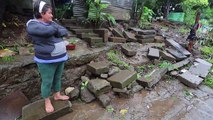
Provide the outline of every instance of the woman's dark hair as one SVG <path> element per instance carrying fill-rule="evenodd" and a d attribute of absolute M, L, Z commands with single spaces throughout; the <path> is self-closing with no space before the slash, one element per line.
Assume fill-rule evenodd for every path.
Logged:
<path fill-rule="evenodd" d="M 37 0 L 34 4 L 33 13 L 34 11 L 34 17 L 37 19 L 42 18 L 41 14 L 42 13 L 45 13 L 49 10 L 47 9 L 52 9 L 51 5 L 46 3 L 43 7 L 42 10 L 42 11 L 40 14 L 39 9 L 39 8 L 41 0 Z"/>

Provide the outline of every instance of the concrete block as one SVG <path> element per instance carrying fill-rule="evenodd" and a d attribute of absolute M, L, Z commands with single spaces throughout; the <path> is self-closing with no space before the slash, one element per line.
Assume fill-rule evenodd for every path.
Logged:
<path fill-rule="evenodd" d="M 172 48 L 166 48 L 166 51 L 175 57 L 177 61 L 183 60 L 184 59 L 188 57 L 184 55 L 178 51 Z"/>
<path fill-rule="evenodd" d="M 118 37 L 109 37 L 109 41 L 111 42 L 118 43 L 125 43 L 126 42 L 126 38 Z"/>
<path fill-rule="evenodd" d="M 211 69 L 212 65 L 212 64 L 208 62 L 207 61 L 200 58 L 198 58 L 194 60 L 200 63 L 204 64 L 210 67 Z"/>
<path fill-rule="evenodd" d="M 129 84 L 137 79 L 137 73 L 135 71 L 123 70 L 119 72 L 112 76 L 107 79 L 111 84 L 114 88 L 123 88 L 129 85 Z"/>
<path fill-rule="evenodd" d="M 178 78 L 181 82 L 188 86 L 193 88 L 197 88 L 199 84 L 203 81 L 203 79 L 193 74 L 188 71 L 184 72 L 184 73 L 179 75 Z"/>
<path fill-rule="evenodd" d="M 45 108 L 43 107 L 45 107 L 44 103 L 44 99 L 36 101 L 36 102 L 29 104 L 23 107 L 22 112 L 22 120 L 53 120 L 65 115 L 66 114 L 72 111 L 71 108 L 72 105 L 70 101 L 57 101 L 53 100 L 53 97 L 51 97 L 51 99 L 53 106 L 55 110 L 54 112 L 50 113 L 46 113 Z"/>
<path fill-rule="evenodd" d="M 202 78 L 205 78 L 208 74 L 211 68 L 211 67 L 205 64 L 200 63 L 196 63 L 190 67 L 189 71 L 193 74 L 194 74 Z"/>
<path fill-rule="evenodd" d="M 137 32 L 139 33 L 137 34 L 143 35 L 147 35 L 154 34 L 155 36 L 156 32 L 155 30 L 141 30 Z"/>
<path fill-rule="evenodd" d="M 181 61 L 174 64 L 170 67 L 169 66 L 168 71 L 172 71 L 173 70 L 178 69 L 188 64 L 191 60 L 191 58 L 187 58 L 187 59 Z"/>
<path fill-rule="evenodd" d="M 140 39 L 144 39 L 153 38 L 154 40 L 155 35 L 136 35 L 136 38 Z"/>
<path fill-rule="evenodd" d="M 116 28 L 114 28 L 112 32 L 115 37 L 124 37 L 122 33 L 122 31 L 121 31 Z"/>
<path fill-rule="evenodd" d="M 121 47 L 122 52 L 126 55 L 131 57 L 132 56 L 136 55 L 137 51 L 137 50 L 133 48 L 129 45 L 127 44 L 123 44 Z"/>
<path fill-rule="evenodd" d="M 157 58 L 158 60 L 159 56 L 159 50 L 154 48 L 149 48 L 148 55 L 147 56 L 151 58 Z"/>
<path fill-rule="evenodd" d="M 175 48 L 184 55 L 186 56 L 190 56 L 191 54 L 191 53 L 179 44 L 172 39 L 166 39 L 166 44 L 173 46 Z"/>
<path fill-rule="evenodd" d="M 111 86 L 109 82 L 103 79 L 92 79 L 94 80 L 90 80 L 88 85 L 88 89 L 97 96 L 101 95 L 110 91 L 111 90 Z"/>
<path fill-rule="evenodd" d="M 151 87 L 159 82 L 163 76 L 167 73 L 168 69 L 166 68 L 160 68 L 162 69 L 157 69 L 153 70 L 150 74 L 146 75 L 145 76 L 138 79 L 137 78 L 137 82 L 141 85 L 145 87 L 151 88 Z"/>
<path fill-rule="evenodd" d="M 21 115 L 23 105 L 24 106 L 30 103 L 29 102 L 29 101 L 25 95 L 20 91 L 17 91 L 3 98 L 0 102 L 0 120 L 15 120 L 15 119 L 20 117 Z"/>
<path fill-rule="evenodd" d="M 106 73 L 108 73 L 109 69 L 109 62 L 105 61 L 99 61 L 101 62 L 97 62 L 91 63 L 87 65 L 87 69 L 92 73 L 96 75 L 100 75 Z"/>
<path fill-rule="evenodd" d="M 138 39 L 137 41 L 142 44 L 147 43 L 154 43 L 155 42 L 154 38 L 150 38 L 146 39 Z"/>
<path fill-rule="evenodd" d="M 176 58 L 170 54 L 165 51 L 160 51 L 160 55 L 163 59 L 171 61 L 176 61 Z"/>
<path fill-rule="evenodd" d="M 136 42 L 138 40 L 135 38 L 135 34 L 134 34 L 130 32 L 124 31 L 123 33 L 128 42 Z"/>

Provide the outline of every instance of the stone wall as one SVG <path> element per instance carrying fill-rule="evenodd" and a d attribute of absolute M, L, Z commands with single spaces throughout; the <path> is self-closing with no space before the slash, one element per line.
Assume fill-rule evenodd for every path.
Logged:
<path fill-rule="evenodd" d="M 14 92 L 15 91 L 20 90 L 31 100 L 35 97 L 39 95 L 40 95 L 40 87 L 41 81 L 37 67 L 33 60 L 33 56 L 17 56 L 14 61 L 8 63 L 4 63 L 0 62 L 0 100 L 6 96 Z M 62 87 L 65 87 L 72 86 L 75 81 L 85 74 L 86 70 L 86 64 L 95 59 L 101 54 L 107 50 L 110 49 L 106 47 L 104 48 L 103 48 L 91 51 L 87 50 L 81 52 L 83 53 L 76 52 L 79 54 L 69 53 L 69 56 L 71 56 L 67 62 L 66 60 L 65 68 L 62 79 Z"/>

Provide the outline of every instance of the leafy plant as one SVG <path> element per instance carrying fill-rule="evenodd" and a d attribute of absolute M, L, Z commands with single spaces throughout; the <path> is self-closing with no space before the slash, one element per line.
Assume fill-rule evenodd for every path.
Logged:
<path fill-rule="evenodd" d="M 141 17 L 140 20 L 140 27 L 144 27 L 146 25 L 151 25 L 149 24 L 151 21 L 152 17 L 155 13 L 150 9 L 148 7 L 144 6 L 143 8 L 143 12 Z"/>
<path fill-rule="evenodd" d="M 207 46 L 205 46 L 201 48 L 202 55 L 203 54 L 207 56 L 209 56 L 213 55 L 213 51 L 212 53 L 213 49 L 213 46 L 209 47 Z"/>
<path fill-rule="evenodd" d="M 111 106 L 107 106 L 106 108 L 108 113 L 109 111 L 110 113 L 114 112 L 114 108 Z"/>
<path fill-rule="evenodd" d="M 15 58 L 14 56 L 6 56 L 1 58 L 0 57 L 0 62 L 10 62 L 16 59 Z"/>
<path fill-rule="evenodd" d="M 81 88 L 82 90 L 86 88 L 87 88 L 87 86 L 89 82 L 87 79 L 85 82 L 84 80 L 81 84 Z"/>
<path fill-rule="evenodd" d="M 103 10 L 107 8 L 110 5 L 108 4 L 101 3 L 101 0 L 87 0 L 88 8 L 89 6 L 88 16 L 88 20 L 95 23 L 95 27 L 100 27 L 102 23 L 106 20 L 110 23 L 114 24 L 112 25 L 116 24 L 115 18 L 110 14 L 106 13 L 103 12 Z"/>
<path fill-rule="evenodd" d="M 160 69 L 161 68 L 167 68 L 173 65 L 171 64 L 173 63 L 171 63 L 167 61 L 164 61 L 162 62 L 158 65 Z"/>
<path fill-rule="evenodd" d="M 116 56 L 120 53 L 118 51 L 110 50 L 107 54 L 108 59 L 112 61 L 114 63 L 118 65 L 124 66 L 125 68 L 129 69 L 130 67 L 128 64 L 123 61 L 122 61 Z"/>
<path fill-rule="evenodd" d="M 79 41 L 76 39 L 72 39 L 68 40 L 69 44 L 73 44 L 73 45 L 77 43 Z"/>
<path fill-rule="evenodd" d="M 70 3 L 65 3 L 67 4 L 63 4 L 59 6 L 56 6 L 55 10 L 56 14 L 56 18 L 61 19 L 62 19 L 66 12 L 72 13 L 72 9 L 73 5 Z M 71 16 L 70 15 L 70 17 L 71 17 Z"/>
<path fill-rule="evenodd" d="M 145 70 L 145 66 L 137 66 L 136 69 L 138 72 L 143 72 Z"/>
<path fill-rule="evenodd" d="M 212 88 L 213 88 L 213 78 L 212 77 L 208 77 L 204 80 L 204 84 Z"/>

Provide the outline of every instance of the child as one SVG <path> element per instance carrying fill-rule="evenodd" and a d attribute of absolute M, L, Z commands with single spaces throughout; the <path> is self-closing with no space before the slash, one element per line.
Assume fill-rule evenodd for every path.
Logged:
<path fill-rule="evenodd" d="M 197 29 L 201 27 L 202 26 L 198 23 L 194 25 L 192 29 L 191 27 L 190 33 L 187 38 L 188 39 L 185 39 L 189 41 L 188 45 L 188 49 L 191 53 L 192 51 L 192 49 L 197 39 L 196 33 Z"/>
<path fill-rule="evenodd" d="M 59 25 L 52 20 L 53 16 L 52 13 L 52 9 L 50 5 L 45 3 L 45 2 L 39 0 L 34 3 L 34 13 L 35 19 L 32 19 L 27 22 L 27 29 L 28 35 L 32 38 L 34 46 L 35 51 L 35 55 L 34 60 L 36 63 L 41 76 L 42 81 L 41 84 L 41 95 L 45 102 L 45 110 L 48 114 L 49 113 L 54 111 L 54 108 L 52 104 L 50 99 L 51 91 L 52 89 L 55 93 L 54 96 L 54 100 L 67 100 L 70 98 L 67 96 L 63 95 L 62 96 L 60 92 L 61 88 L 61 80 L 62 74 L 64 67 L 64 63 L 68 58 L 66 48 L 66 44 L 62 38 L 63 37 L 67 35 L 68 35 L 68 31 L 63 27 Z"/>

